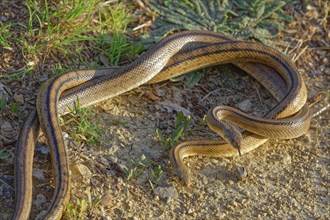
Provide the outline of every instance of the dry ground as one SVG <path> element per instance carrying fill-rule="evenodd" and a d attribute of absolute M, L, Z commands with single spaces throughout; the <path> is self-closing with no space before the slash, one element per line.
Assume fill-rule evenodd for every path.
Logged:
<path fill-rule="evenodd" d="M 82 213 L 90 219 L 196 219 L 250 219 L 272 219 L 276 218 L 295 219 L 328 219 L 330 214 L 329 175 L 330 132 L 329 128 L 330 112 L 328 111 L 313 119 L 309 134 L 293 140 L 272 140 L 252 152 L 237 158 L 215 158 L 193 157 L 186 160 L 192 173 L 192 187 L 186 188 L 179 185 L 172 176 L 167 154 L 164 150 L 155 133 L 156 127 L 161 128 L 166 135 L 170 135 L 173 131 L 174 120 L 178 107 L 190 112 L 193 119 L 193 125 L 180 141 L 206 138 L 217 138 L 207 127 L 202 119 L 208 108 L 216 104 L 236 104 L 248 100 L 253 104 L 249 112 L 262 116 L 275 102 L 267 92 L 249 77 L 237 70 L 232 73 L 229 69 L 220 67 L 208 71 L 197 85 L 191 89 L 186 89 L 183 82 L 172 83 L 168 82 L 150 86 L 144 86 L 129 93 L 112 99 L 93 108 L 91 115 L 104 129 L 99 144 L 78 143 L 67 136 L 72 174 L 71 209 L 80 210 L 82 200 L 87 203 L 87 210 Z M 330 44 L 329 17 L 324 23 L 318 23 L 322 15 L 314 14 L 319 12 L 316 0 L 309 8 L 299 14 L 301 20 L 291 25 L 282 35 L 293 40 L 291 46 L 277 44 L 280 49 L 288 51 L 306 82 L 310 97 L 320 91 L 329 90 L 330 76 L 329 52 Z M 19 115 L 8 111 L 2 111 L 0 115 L 1 126 L 0 135 L 1 148 L 13 154 L 18 132 L 27 114 L 34 105 L 35 97 L 48 65 L 58 61 L 50 60 L 34 74 L 12 81 L 1 78 L 0 82 L 6 86 L 15 95 L 23 95 L 25 109 Z M 46 209 L 51 199 L 53 186 L 49 153 L 42 142 L 38 144 L 34 162 L 35 171 L 34 180 L 34 203 L 31 217 L 34 219 L 40 211 Z M 8 219 L 12 213 L 14 205 L 13 188 L 13 156 L 0 161 L 0 219 Z M 1 56 L 5 64 L 0 64 L 2 69 L 20 69 L 22 57 L 10 51 L 2 52 Z M 141 161 L 141 155 L 145 155 L 144 166 L 139 166 L 140 173 L 128 180 L 122 172 L 123 167 L 130 169 L 137 167 L 132 161 Z M 164 175 L 151 187 L 149 180 L 152 179 L 151 170 L 155 170 L 159 164 Z M 24 19 L 24 10 L 8 8 L 3 6 L 3 10 L 17 13 L 16 20 Z M 239 179 L 238 167 L 244 167 L 248 173 L 247 178 Z M 322 105 L 330 100 L 324 100 Z"/>

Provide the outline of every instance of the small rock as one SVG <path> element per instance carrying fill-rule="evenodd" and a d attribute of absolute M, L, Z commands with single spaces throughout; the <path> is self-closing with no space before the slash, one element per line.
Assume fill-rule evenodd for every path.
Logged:
<path fill-rule="evenodd" d="M 114 165 L 113 166 L 116 171 L 120 173 L 126 173 L 124 172 L 128 170 L 128 169 L 125 165 L 118 163 L 114 163 Z"/>
<path fill-rule="evenodd" d="M 101 156 L 99 161 L 100 161 L 104 166 L 109 167 L 110 165 L 109 161 L 105 158 Z"/>
<path fill-rule="evenodd" d="M 282 160 L 283 164 L 290 165 L 291 163 L 291 156 L 289 154 L 285 154 L 282 156 Z"/>
<path fill-rule="evenodd" d="M 14 101 L 19 104 L 24 104 L 24 98 L 22 94 L 19 94 L 15 93 L 13 97 Z"/>
<path fill-rule="evenodd" d="M 105 65 L 110 65 L 110 63 L 107 57 L 101 54 L 99 57 L 100 61 Z"/>
<path fill-rule="evenodd" d="M 49 154 L 49 148 L 45 145 L 44 145 L 37 147 L 37 149 L 36 150 L 42 154 L 46 155 Z"/>
<path fill-rule="evenodd" d="M 13 176 L 5 175 L 0 175 L 0 198 L 13 197 L 15 192 L 14 191 L 14 178 Z"/>
<path fill-rule="evenodd" d="M 206 185 L 208 184 L 208 178 L 205 176 L 203 176 L 203 184 Z"/>
<path fill-rule="evenodd" d="M 13 130 L 13 128 L 11 124 L 7 121 L 6 121 L 2 123 L 0 128 L 2 131 L 9 132 Z"/>
<path fill-rule="evenodd" d="M 295 198 L 291 197 L 289 197 L 289 201 L 288 201 L 290 205 L 294 206 L 295 207 L 299 207 L 299 204 Z"/>
<path fill-rule="evenodd" d="M 117 163 L 118 162 L 118 158 L 112 155 L 110 155 L 110 158 L 109 158 L 112 163 Z"/>
<path fill-rule="evenodd" d="M 192 208 L 189 208 L 187 213 L 190 214 L 196 211 Z"/>
<path fill-rule="evenodd" d="M 154 94 L 151 90 L 147 91 L 146 94 L 147 98 L 153 101 L 158 101 L 161 99 L 159 97 Z"/>
<path fill-rule="evenodd" d="M 43 220 L 47 212 L 47 210 L 44 210 L 40 212 L 35 218 L 35 220 Z"/>
<path fill-rule="evenodd" d="M 211 163 L 215 164 L 216 166 L 219 162 L 219 160 L 212 158 L 210 158 Z"/>
<path fill-rule="evenodd" d="M 34 200 L 34 204 L 35 204 L 38 210 L 39 210 L 43 209 L 46 203 L 46 196 L 42 194 L 38 194 L 36 199 Z"/>
<path fill-rule="evenodd" d="M 0 19 L 1 21 L 6 22 L 8 19 L 9 18 L 5 16 L 1 16 Z"/>
<path fill-rule="evenodd" d="M 88 178 L 92 176 L 92 174 L 90 170 L 89 171 L 88 167 L 83 164 L 79 163 L 80 164 L 75 164 L 73 167 L 73 175 L 75 174 L 79 174 L 79 175 L 84 177 L 88 177 Z"/>
<path fill-rule="evenodd" d="M 237 167 L 236 170 L 236 175 L 239 180 L 244 180 L 246 177 L 247 179 L 248 173 L 245 167 Z"/>
<path fill-rule="evenodd" d="M 173 198 L 176 198 L 178 196 L 177 189 L 176 191 L 175 187 L 171 186 L 172 187 L 158 187 L 154 190 L 154 194 L 157 196 L 162 197 L 160 198 L 167 200 L 165 201 L 169 201 Z"/>
<path fill-rule="evenodd" d="M 325 65 L 329 64 L 329 58 L 328 57 L 324 57 L 322 60 L 323 64 L 327 64 Z"/>
<path fill-rule="evenodd" d="M 103 206 L 110 206 L 111 204 L 112 199 L 113 199 L 111 195 L 109 194 L 111 193 L 107 193 L 106 196 L 105 194 L 101 200 L 100 205 Z"/>
<path fill-rule="evenodd" d="M 172 87 L 173 99 L 175 102 L 176 103 L 180 103 L 184 102 L 183 95 L 183 91 L 181 89 L 174 87 Z"/>
<path fill-rule="evenodd" d="M 68 133 L 63 131 L 62 134 L 64 140 L 66 141 L 70 141 L 70 135 Z"/>
<path fill-rule="evenodd" d="M 106 173 L 107 177 L 112 177 L 116 175 L 116 173 L 112 170 L 106 170 Z"/>
<path fill-rule="evenodd" d="M 162 89 L 156 88 L 155 91 L 156 95 L 160 97 L 162 97 L 166 95 L 166 91 Z"/>
<path fill-rule="evenodd" d="M 44 76 L 41 76 L 37 79 L 39 79 L 39 82 L 44 82 L 48 80 L 50 78 L 46 75 L 42 75 Z M 32 65 L 34 65 L 33 63 Z"/>
<path fill-rule="evenodd" d="M 91 180 L 91 184 L 94 186 L 98 186 L 97 185 L 99 182 L 97 178 L 93 178 L 92 176 Z"/>
<path fill-rule="evenodd" d="M 35 177 L 40 180 L 44 180 L 45 178 L 44 174 L 44 170 L 38 168 L 34 168 L 32 172 L 33 177 Z"/>
<path fill-rule="evenodd" d="M 312 77 L 316 77 L 318 73 L 318 71 L 314 70 L 312 72 L 311 70 L 310 76 Z"/>
<path fill-rule="evenodd" d="M 252 102 L 248 99 L 247 99 L 243 101 L 238 104 L 237 107 L 241 110 L 245 112 L 249 112 L 251 110 L 252 106 Z"/>

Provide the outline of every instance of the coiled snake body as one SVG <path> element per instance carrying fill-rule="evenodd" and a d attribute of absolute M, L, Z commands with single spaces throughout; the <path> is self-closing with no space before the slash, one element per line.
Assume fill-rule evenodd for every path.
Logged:
<path fill-rule="evenodd" d="M 305 85 L 295 66 L 286 57 L 276 50 L 258 43 L 240 41 L 224 35 L 208 31 L 188 31 L 175 34 L 165 38 L 127 67 L 117 69 L 107 68 L 92 70 L 77 70 L 53 78 L 47 81 L 40 91 L 37 100 L 37 110 L 30 114 L 21 131 L 16 152 L 15 180 L 16 194 L 16 205 L 13 219 L 27 219 L 30 213 L 32 196 L 32 164 L 34 147 L 39 131 L 39 123 L 48 140 L 54 173 L 55 185 L 54 195 L 49 208 L 45 214 L 45 219 L 59 219 L 62 215 L 63 210 L 69 199 L 69 169 L 67 155 L 57 115 L 67 113 L 69 109 L 73 109 L 78 99 L 81 106 L 88 106 L 123 93 L 146 83 L 153 83 L 163 81 L 190 71 L 217 64 L 232 63 L 243 69 L 261 83 L 280 102 L 262 119 L 249 116 L 239 110 L 227 107 L 216 107 L 210 110 L 207 120 L 210 127 L 231 143 L 204 140 L 185 142 L 174 148 L 170 153 L 170 159 L 176 173 L 184 184 L 189 184 L 187 170 L 182 161 L 184 157 L 195 155 L 218 156 L 235 156 L 239 154 L 237 150 L 231 146 L 236 144 L 242 154 L 249 152 L 264 143 L 270 138 L 293 138 L 301 135 L 307 131 L 310 121 L 308 107 L 306 103 L 307 93 Z M 235 124 L 247 130 L 241 135 L 241 140 L 236 143 L 235 130 L 231 124 Z"/>

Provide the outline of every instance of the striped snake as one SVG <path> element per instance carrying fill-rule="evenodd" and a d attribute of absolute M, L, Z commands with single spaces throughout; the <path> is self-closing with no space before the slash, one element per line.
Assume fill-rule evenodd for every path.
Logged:
<path fill-rule="evenodd" d="M 15 175 L 16 201 L 13 219 L 27 219 L 30 213 L 32 198 L 32 167 L 34 147 L 39 131 L 39 123 L 47 139 L 50 150 L 55 182 L 54 194 L 50 205 L 45 214 L 45 219 L 59 219 L 69 199 L 70 184 L 68 158 L 59 122 L 58 116 L 66 113 L 76 105 L 78 99 L 81 106 L 88 106 L 121 94 L 146 83 L 150 84 L 163 81 L 194 70 L 218 64 L 232 63 L 245 71 L 258 81 L 274 96 L 278 103 L 263 119 L 250 116 L 236 109 L 223 106 L 213 107 L 208 114 L 207 120 L 209 127 L 223 137 L 227 142 L 203 140 L 184 142 L 170 151 L 170 160 L 175 172 L 184 184 L 189 185 L 188 171 L 183 162 L 183 158 L 191 155 L 220 156 L 230 157 L 249 152 L 264 143 L 270 138 L 292 138 L 297 137 L 305 133 L 309 127 L 310 120 L 309 109 L 306 103 L 307 93 L 305 85 L 295 66 L 290 62 L 288 58 L 276 50 L 258 43 L 241 41 L 221 34 L 208 31 L 187 31 L 174 34 L 165 38 L 148 51 L 141 55 L 139 59 L 125 67 L 116 69 L 112 68 L 106 68 L 74 71 L 51 78 L 41 87 L 37 100 L 37 110 L 32 111 L 25 122 L 20 133 L 16 153 Z M 246 130 L 241 134 L 233 124 Z"/>

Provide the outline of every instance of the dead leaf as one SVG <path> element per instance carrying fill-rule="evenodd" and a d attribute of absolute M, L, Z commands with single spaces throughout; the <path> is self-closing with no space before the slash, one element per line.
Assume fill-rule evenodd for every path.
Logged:
<path fill-rule="evenodd" d="M 161 98 L 157 96 L 152 92 L 154 91 L 149 90 L 145 93 L 147 98 L 153 101 L 159 101 L 160 99 Z"/>
<path fill-rule="evenodd" d="M 185 116 L 191 115 L 191 112 L 187 109 L 175 103 L 174 103 L 167 101 L 162 101 L 164 102 L 159 102 L 155 105 L 162 106 L 165 110 L 166 108 L 166 111 L 170 113 L 174 111 L 178 112 L 182 112 L 184 115 Z"/>

